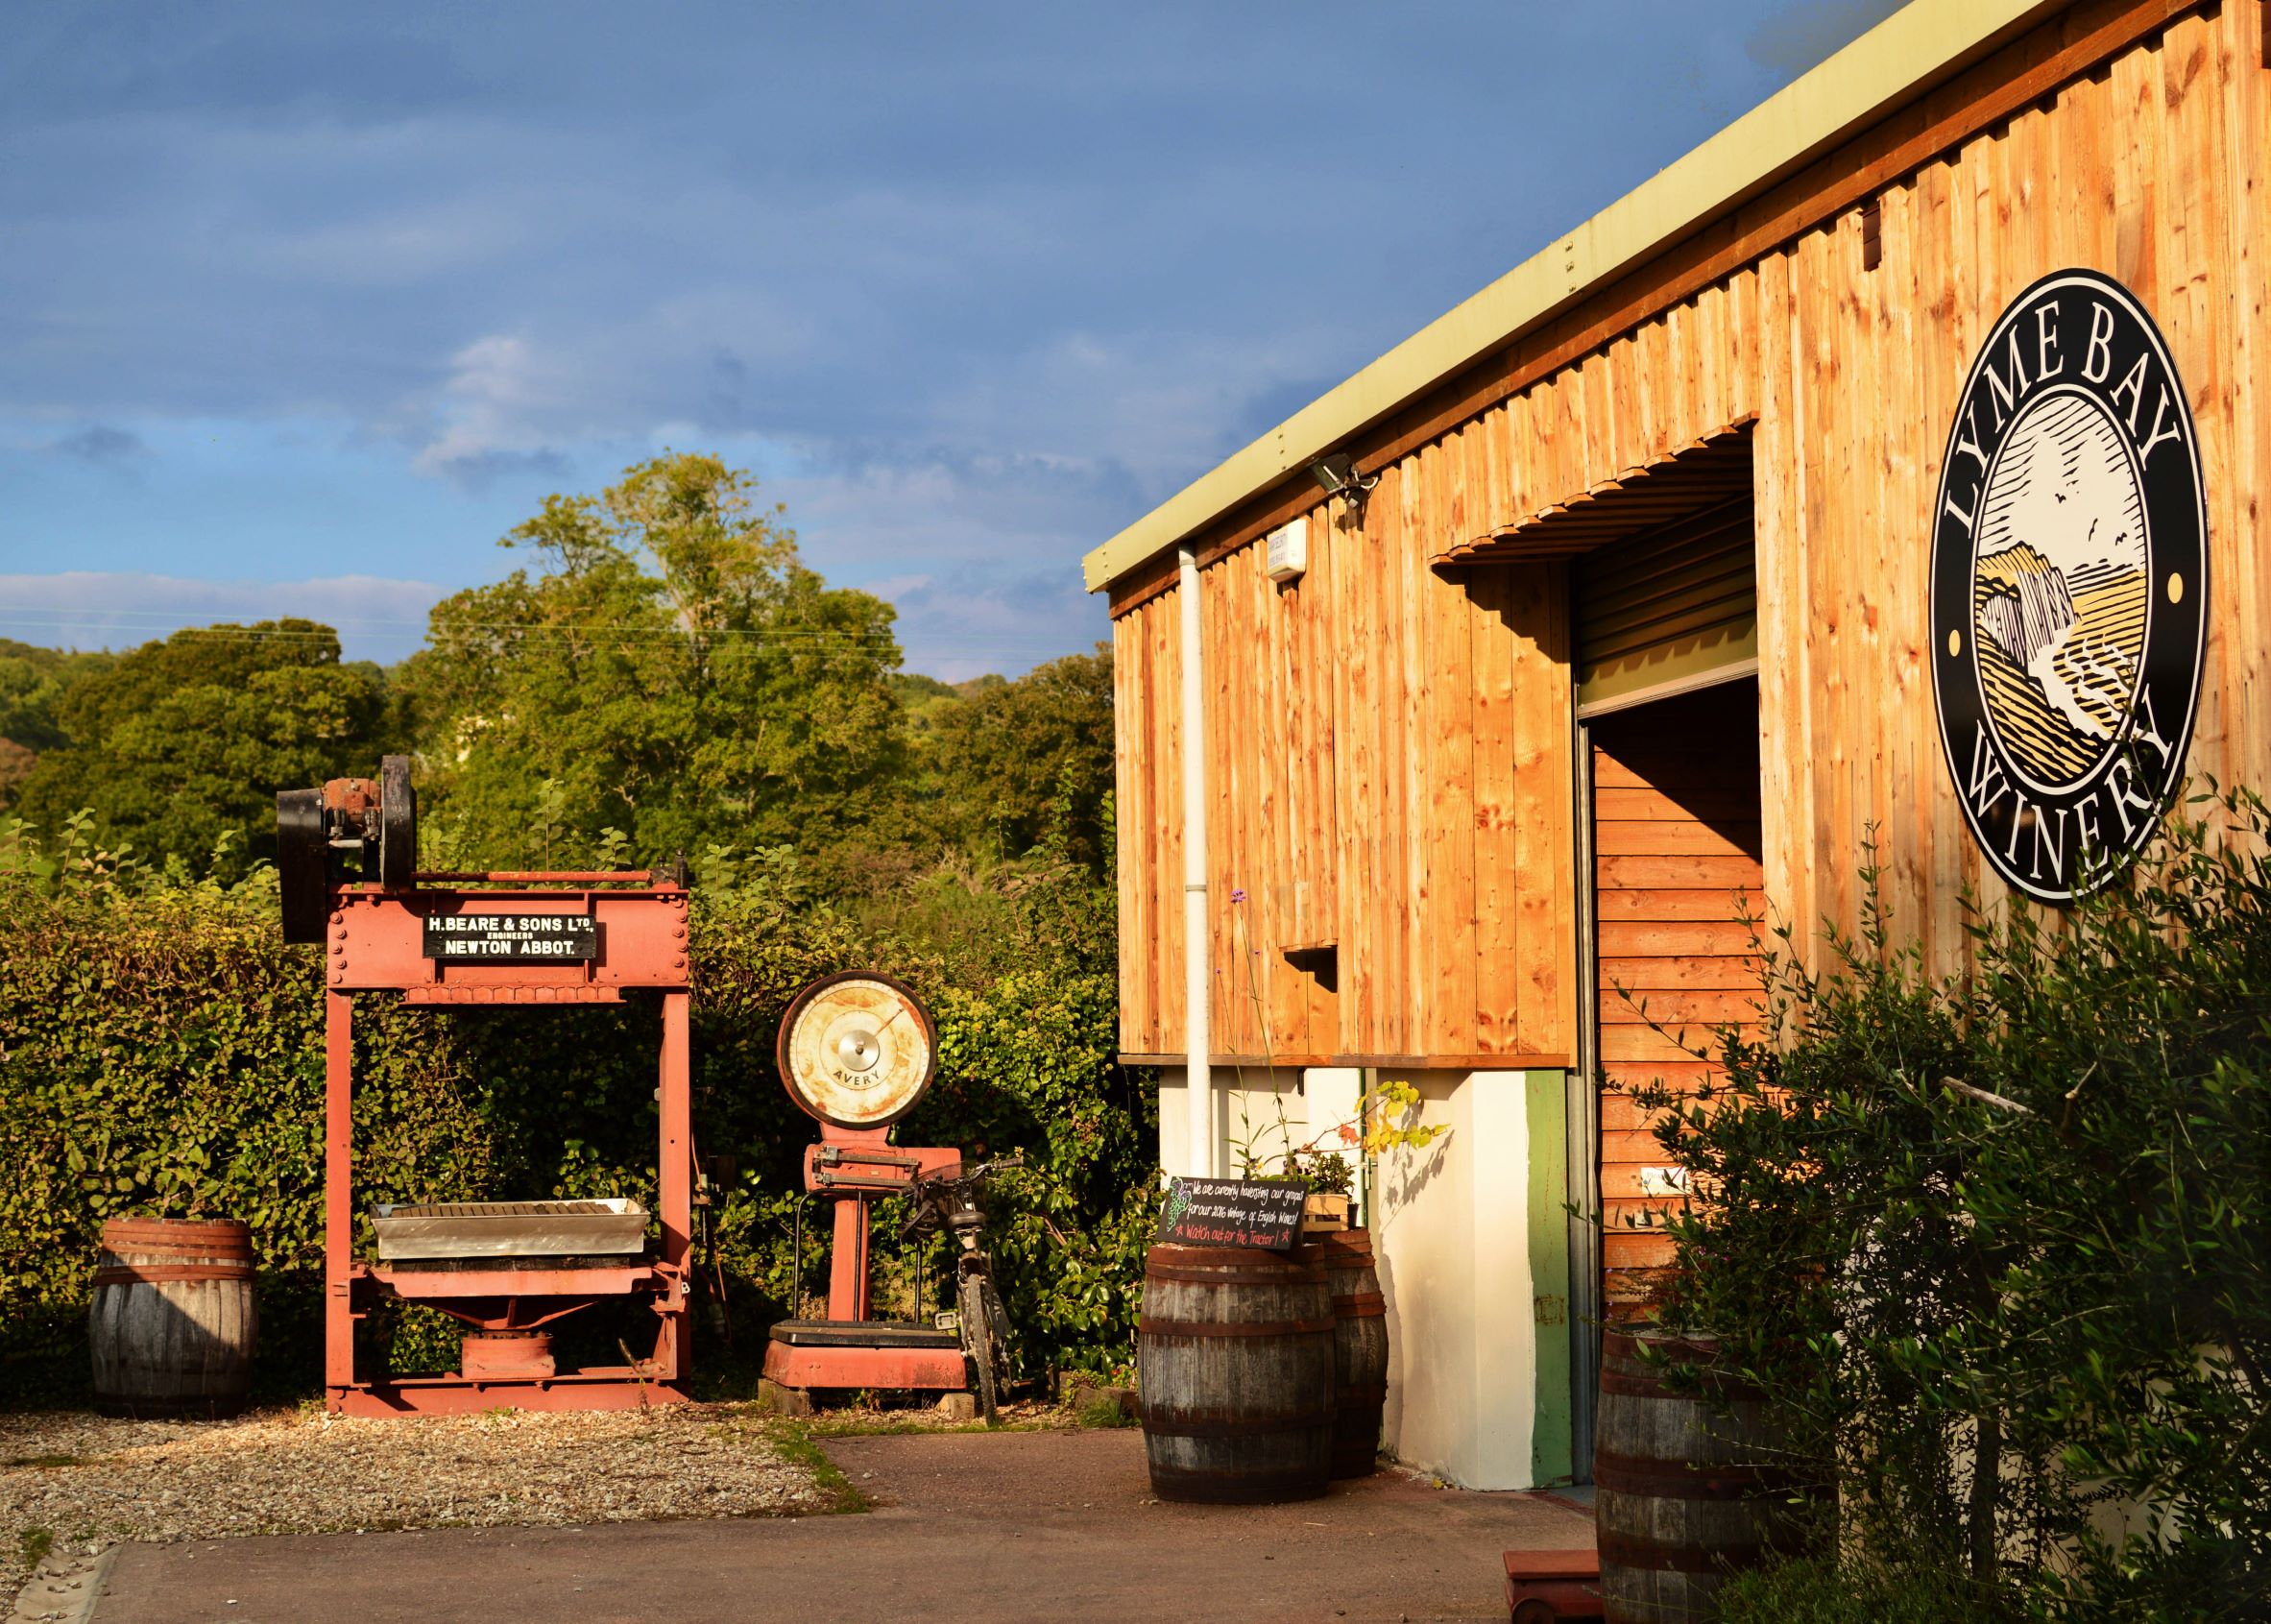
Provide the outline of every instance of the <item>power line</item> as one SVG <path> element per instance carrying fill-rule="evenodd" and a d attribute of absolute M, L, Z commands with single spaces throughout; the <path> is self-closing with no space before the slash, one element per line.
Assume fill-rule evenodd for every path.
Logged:
<path fill-rule="evenodd" d="M 712 640 L 732 639 L 793 648 L 883 651 L 903 646 L 901 637 L 891 632 L 859 633 L 821 628 L 713 628 L 691 634 L 682 626 L 600 622 L 473 621 L 439 629 L 419 621 L 357 619 L 316 622 L 319 628 L 302 631 L 228 623 L 184 626 L 178 618 L 153 611 L 107 612 L 21 611 L 0 616 L 0 624 L 53 633 L 70 630 L 164 633 L 169 630 L 194 631 L 220 642 L 322 642 L 334 640 L 340 627 L 423 628 L 429 642 L 457 643 L 487 637 L 517 637 L 568 641 L 681 642 L 693 635 Z M 916 642 L 999 653 L 1046 653 L 1058 644 L 1010 642 L 994 638 L 923 634 Z M 144 620 L 141 626 L 120 626 L 116 623 L 131 617 Z"/>

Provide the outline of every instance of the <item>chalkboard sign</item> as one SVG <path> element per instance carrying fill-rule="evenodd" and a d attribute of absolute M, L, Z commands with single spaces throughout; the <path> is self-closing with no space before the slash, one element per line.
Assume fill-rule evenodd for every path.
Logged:
<path fill-rule="evenodd" d="M 525 964 L 591 962 L 598 957 L 596 921 L 589 915 L 468 913 L 427 916 L 423 921 L 423 949 L 424 957 L 470 962 Z"/>
<path fill-rule="evenodd" d="M 1295 1245 L 1307 1192 L 1302 1183 L 1274 1180 L 1175 1178 L 1172 1178 L 1163 1207 L 1156 1240 L 1166 1244 L 1285 1250 Z"/>

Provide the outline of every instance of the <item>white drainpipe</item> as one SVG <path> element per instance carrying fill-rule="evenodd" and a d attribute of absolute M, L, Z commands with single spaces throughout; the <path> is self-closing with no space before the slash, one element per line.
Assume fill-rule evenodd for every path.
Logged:
<path fill-rule="evenodd" d="M 1195 552 L 1187 546 L 1177 550 L 1182 660 L 1181 688 L 1186 987 L 1187 1103 L 1190 1174 L 1202 1177 L 1216 1176 L 1215 1096 L 1209 1068 L 1211 968 L 1208 933 L 1204 709 L 1199 575 Z"/>

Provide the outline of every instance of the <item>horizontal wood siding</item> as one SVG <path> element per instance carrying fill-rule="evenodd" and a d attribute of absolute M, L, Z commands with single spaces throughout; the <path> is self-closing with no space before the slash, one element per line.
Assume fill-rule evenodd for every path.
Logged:
<path fill-rule="evenodd" d="M 1650 1272 L 1669 1262 L 1668 1242 L 1641 1219 L 1666 1203 L 1643 1192 L 1642 1170 L 1667 1161 L 1627 1090 L 1659 1079 L 1684 1091 L 1714 1075 L 1712 1032 L 1725 1025 L 1753 1026 L 1759 975 L 1744 903 L 1754 916 L 1764 904 L 1756 685 L 1747 681 L 1643 706 L 1591 724 L 1600 1053 L 1607 1084 L 1601 1102 L 1600 1167 L 1606 1301 L 1612 1316 L 1630 1315 L 1646 1301 Z"/>

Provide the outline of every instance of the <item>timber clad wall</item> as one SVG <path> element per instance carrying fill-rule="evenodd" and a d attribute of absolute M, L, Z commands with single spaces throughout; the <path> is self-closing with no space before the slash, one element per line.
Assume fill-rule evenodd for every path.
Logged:
<path fill-rule="evenodd" d="M 1929 516 L 1950 415 L 1976 346 L 2009 300 L 2050 270 L 2092 265 L 2127 283 L 2155 317 L 2192 398 L 2208 486 L 2212 615 L 2190 770 L 2271 788 L 2271 728 L 2263 727 L 2271 557 L 2258 535 L 2271 440 L 2263 324 L 2265 17 L 2260 0 L 2194 8 L 2132 0 L 2066 12 L 1508 347 L 1491 378 L 1460 379 L 1350 444 L 1382 477 L 1352 532 L 1339 504 L 1311 518 L 1311 574 L 1286 593 L 1262 578 L 1250 512 L 1198 537 L 1206 618 L 1218 1049 L 1477 1063 L 1482 1054 L 1555 1056 L 1570 1051 L 1588 980 L 1575 965 L 1566 565 L 1519 560 L 1570 549 L 1571 521 L 1609 516 L 1672 457 L 1749 423 L 1757 531 L 1763 866 L 1770 906 L 1799 925 L 1855 921 L 1855 860 L 1875 826 L 1895 929 L 1921 931 L 1941 972 L 1963 966 L 1959 890 L 2003 895 L 1972 845 L 1941 756 L 1926 660 Z M 1118 590 L 1124 1048 L 1165 1054 L 1181 1045 L 1175 600 L 1144 570 Z M 1292 970 L 1281 948 L 1331 934 L 1338 943 L 1338 1000 Z M 1881 264 L 1865 266 L 1861 206 L 1877 204 Z"/>
<path fill-rule="evenodd" d="M 1425 458 L 1382 479 L 1354 529 L 1312 521 L 1308 574 L 1282 588 L 1266 578 L 1261 548 L 1242 548 L 1204 571 L 1208 829 L 1215 980 L 1213 1047 L 1223 1054 L 1313 1065 L 1337 1057 L 1463 1057 L 1469 1064 L 1566 1063 L 1573 1042 L 1574 897 L 1567 885 L 1571 806 L 1566 579 L 1560 566 L 1534 566 L 1458 580 L 1429 568 L 1418 524 L 1431 500 Z M 1178 595 L 1171 591 L 1119 619 L 1123 1049 L 1171 1054 L 1182 1040 Z M 1329 947 L 1337 995 L 1312 968 Z"/>

